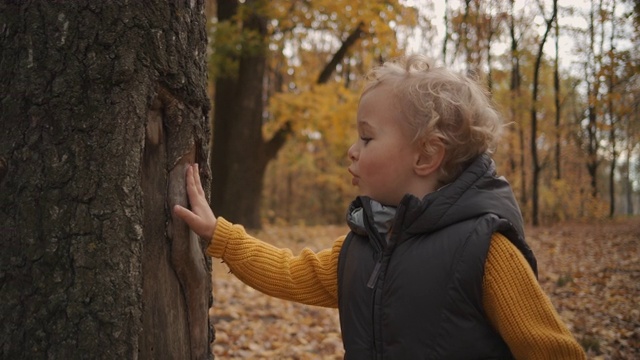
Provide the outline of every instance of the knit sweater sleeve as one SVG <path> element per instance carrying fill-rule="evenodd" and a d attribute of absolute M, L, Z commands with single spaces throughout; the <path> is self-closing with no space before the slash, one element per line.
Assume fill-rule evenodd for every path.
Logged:
<path fill-rule="evenodd" d="M 290 249 L 281 249 L 248 235 L 242 226 L 232 224 L 223 218 L 219 217 L 213 237 L 207 250 L 209 256 L 222 259 L 229 267 L 232 273 L 246 284 L 268 295 L 283 299 L 312 305 L 337 308 L 338 304 L 337 293 L 337 268 L 339 253 L 345 237 L 338 238 L 330 249 L 326 249 L 316 253 L 307 248 L 303 249 L 300 254 L 294 256 Z"/>
<path fill-rule="evenodd" d="M 489 320 L 505 341 L 517 359 L 585 359 L 585 353 L 560 318 L 549 299 L 543 291 L 530 267 L 522 254 L 505 236 L 496 233 L 492 238 L 486 262 L 483 289 L 483 301 L 485 310 Z"/>

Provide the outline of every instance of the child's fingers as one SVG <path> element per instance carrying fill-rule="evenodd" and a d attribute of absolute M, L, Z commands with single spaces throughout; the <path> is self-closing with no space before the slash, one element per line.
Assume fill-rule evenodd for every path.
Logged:
<path fill-rule="evenodd" d="M 201 182 L 199 174 L 199 165 L 196 163 L 194 167 L 194 179 L 196 186 L 197 192 L 198 190 L 199 195 L 204 196 L 204 191 Z"/>
<path fill-rule="evenodd" d="M 213 231 L 215 227 L 216 221 L 215 217 L 213 217 L 213 220 L 208 220 L 203 218 L 199 215 L 179 205 L 175 205 L 173 210 L 175 214 L 187 224 L 191 230 L 192 230 L 201 237 L 206 239 L 210 239 L 213 235 Z"/>
<path fill-rule="evenodd" d="M 199 178 L 197 170 L 197 166 L 189 166 L 187 173 L 187 183 L 186 185 L 188 198 L 193 212 L 199 215 L 209 206 L 200 183 L 198 182 Z"/>
<path fill-rule="evenodd" d="M 186 188 L 190 206 L 190 210 L 184 207 L 176 204 L 173 208 L 174 214 L 186 223 L 195 233 L 204 238 L 210 239 L 216 224 L 216 218 L 210 208 L 203 191 L 198 172 L 198 166 L 196 164 L 187 166 L 186 173 Z"/>
<path fill-rule="evenodd" d="M 186 179 L 186 187 L 188 196 L 191 203 L 195 202 L 197 200 L 198 192 L 197 188 L 196 187 L 192 166 L 189 166 L 187 170 Z"/>
<path fill-rule="evenodd" d="M 178 217 L 184 221 L 191 227 L 196 224 L 197 220 L 198 222 L 198 217 L 193 213 L 189 210 L 179 205 L 175 205 L 174 208 L 174 212 Z"/>

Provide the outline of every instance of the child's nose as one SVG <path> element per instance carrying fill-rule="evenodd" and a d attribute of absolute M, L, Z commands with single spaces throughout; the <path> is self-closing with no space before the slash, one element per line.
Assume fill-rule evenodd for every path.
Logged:
<path fill-rule="evenodd" d="M 357 157 L 356 155 L 357 153 L 355 147 L 356 149 L 356 144 L 352 144 L 348 150 L 348 157 L 351 161 L 355 161 Z"/>

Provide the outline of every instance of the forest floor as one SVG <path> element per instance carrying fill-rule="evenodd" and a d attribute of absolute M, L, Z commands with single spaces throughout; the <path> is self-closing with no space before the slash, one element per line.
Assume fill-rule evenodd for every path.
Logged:
<path fill-rule="evenodd" d="M 588 359 L 640 359 L 640 246 L 640 218 L 602 222 L 565 224 L 550 227 L 526 228 L 527 239 L 538 259 L 539 280 L 561 317 L 587 352 Z M 337 310 L 303 305 L 269 297 L 250 288 L 228 273 L 228 268 L 218 260 L 213 259 L 213 289 L 215 300 L 211 313 L 216 331 L 213 352 L 217 359 L 342 359 L 343 353 Z M 337 226 L 311 227 L 268 227 L 255 235 L 272 244 L 291 248 L 295 253 L 305 247 L 316 251 L 329 247 L 336 238 L 345 233 L 346 228 Z"/>

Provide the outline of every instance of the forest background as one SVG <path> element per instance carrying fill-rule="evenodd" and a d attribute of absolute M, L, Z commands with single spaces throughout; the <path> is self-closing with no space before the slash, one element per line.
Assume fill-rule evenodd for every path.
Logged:
<path fill-rule="evenodd" d="M 640 86 L 638 46 L 640 39 L 640 25 L 637 2 L 616 0 L 566 1 L 376 1 L 257 1 L 208 3 L 210 50 L 210 92 L 213 100 L 212 205 L 216 213 L 254 229 L 266 224 L 341 224 L 347 206 L 356 194 L 350 183 L 346 151 L 356 137 L 355 115 L 364 75 L 372 66 L 404 54 L 425 53 L 437 63 L 474 76 L 486 85 L 507 123 L 506 134 L 495 156 L 499 172 L 511 182 L 527 222 L 535 225 L 637 214 L 640 208 Z"/>
<path fill-rule="evenodd" d="M 486 85 L 508 125 L 495 157 L 499 172 L 511 182 L 526 221 L 528 238 L 542 267 L 540 283 L 590 359 L 636 359 L 640 342 L 640 312 L 635 308 L 640 295 L 638 259 L 640 226 L 640 63 L 640 3 L 617 0 L 464 1 L 332 0 L 258 2 L 247 0 L 232 6 L 223 1 L 208 3 L 213 139 L 212 146 L 212 207 L 217 214 L 247 226 L 261 239 L 299 252 L 304 246 L 316 251 L 331 246 L 332 239 L 345 232 L 344 212 L 356 193 L 347 170 L 347 149 L 356 138 L 355 117 L 363 79 L 370 67 L 403 54 L 424 53 L 437 63 L 473 76 Z M 216 299 L 211 315 L 217 331 L 212 352 L 224 358 L 340 359 L 343 355 L 337 312 L 283 301 L 256 292 L 235 278 L 224 264 L 214 262 L 213 288 Z"/>

